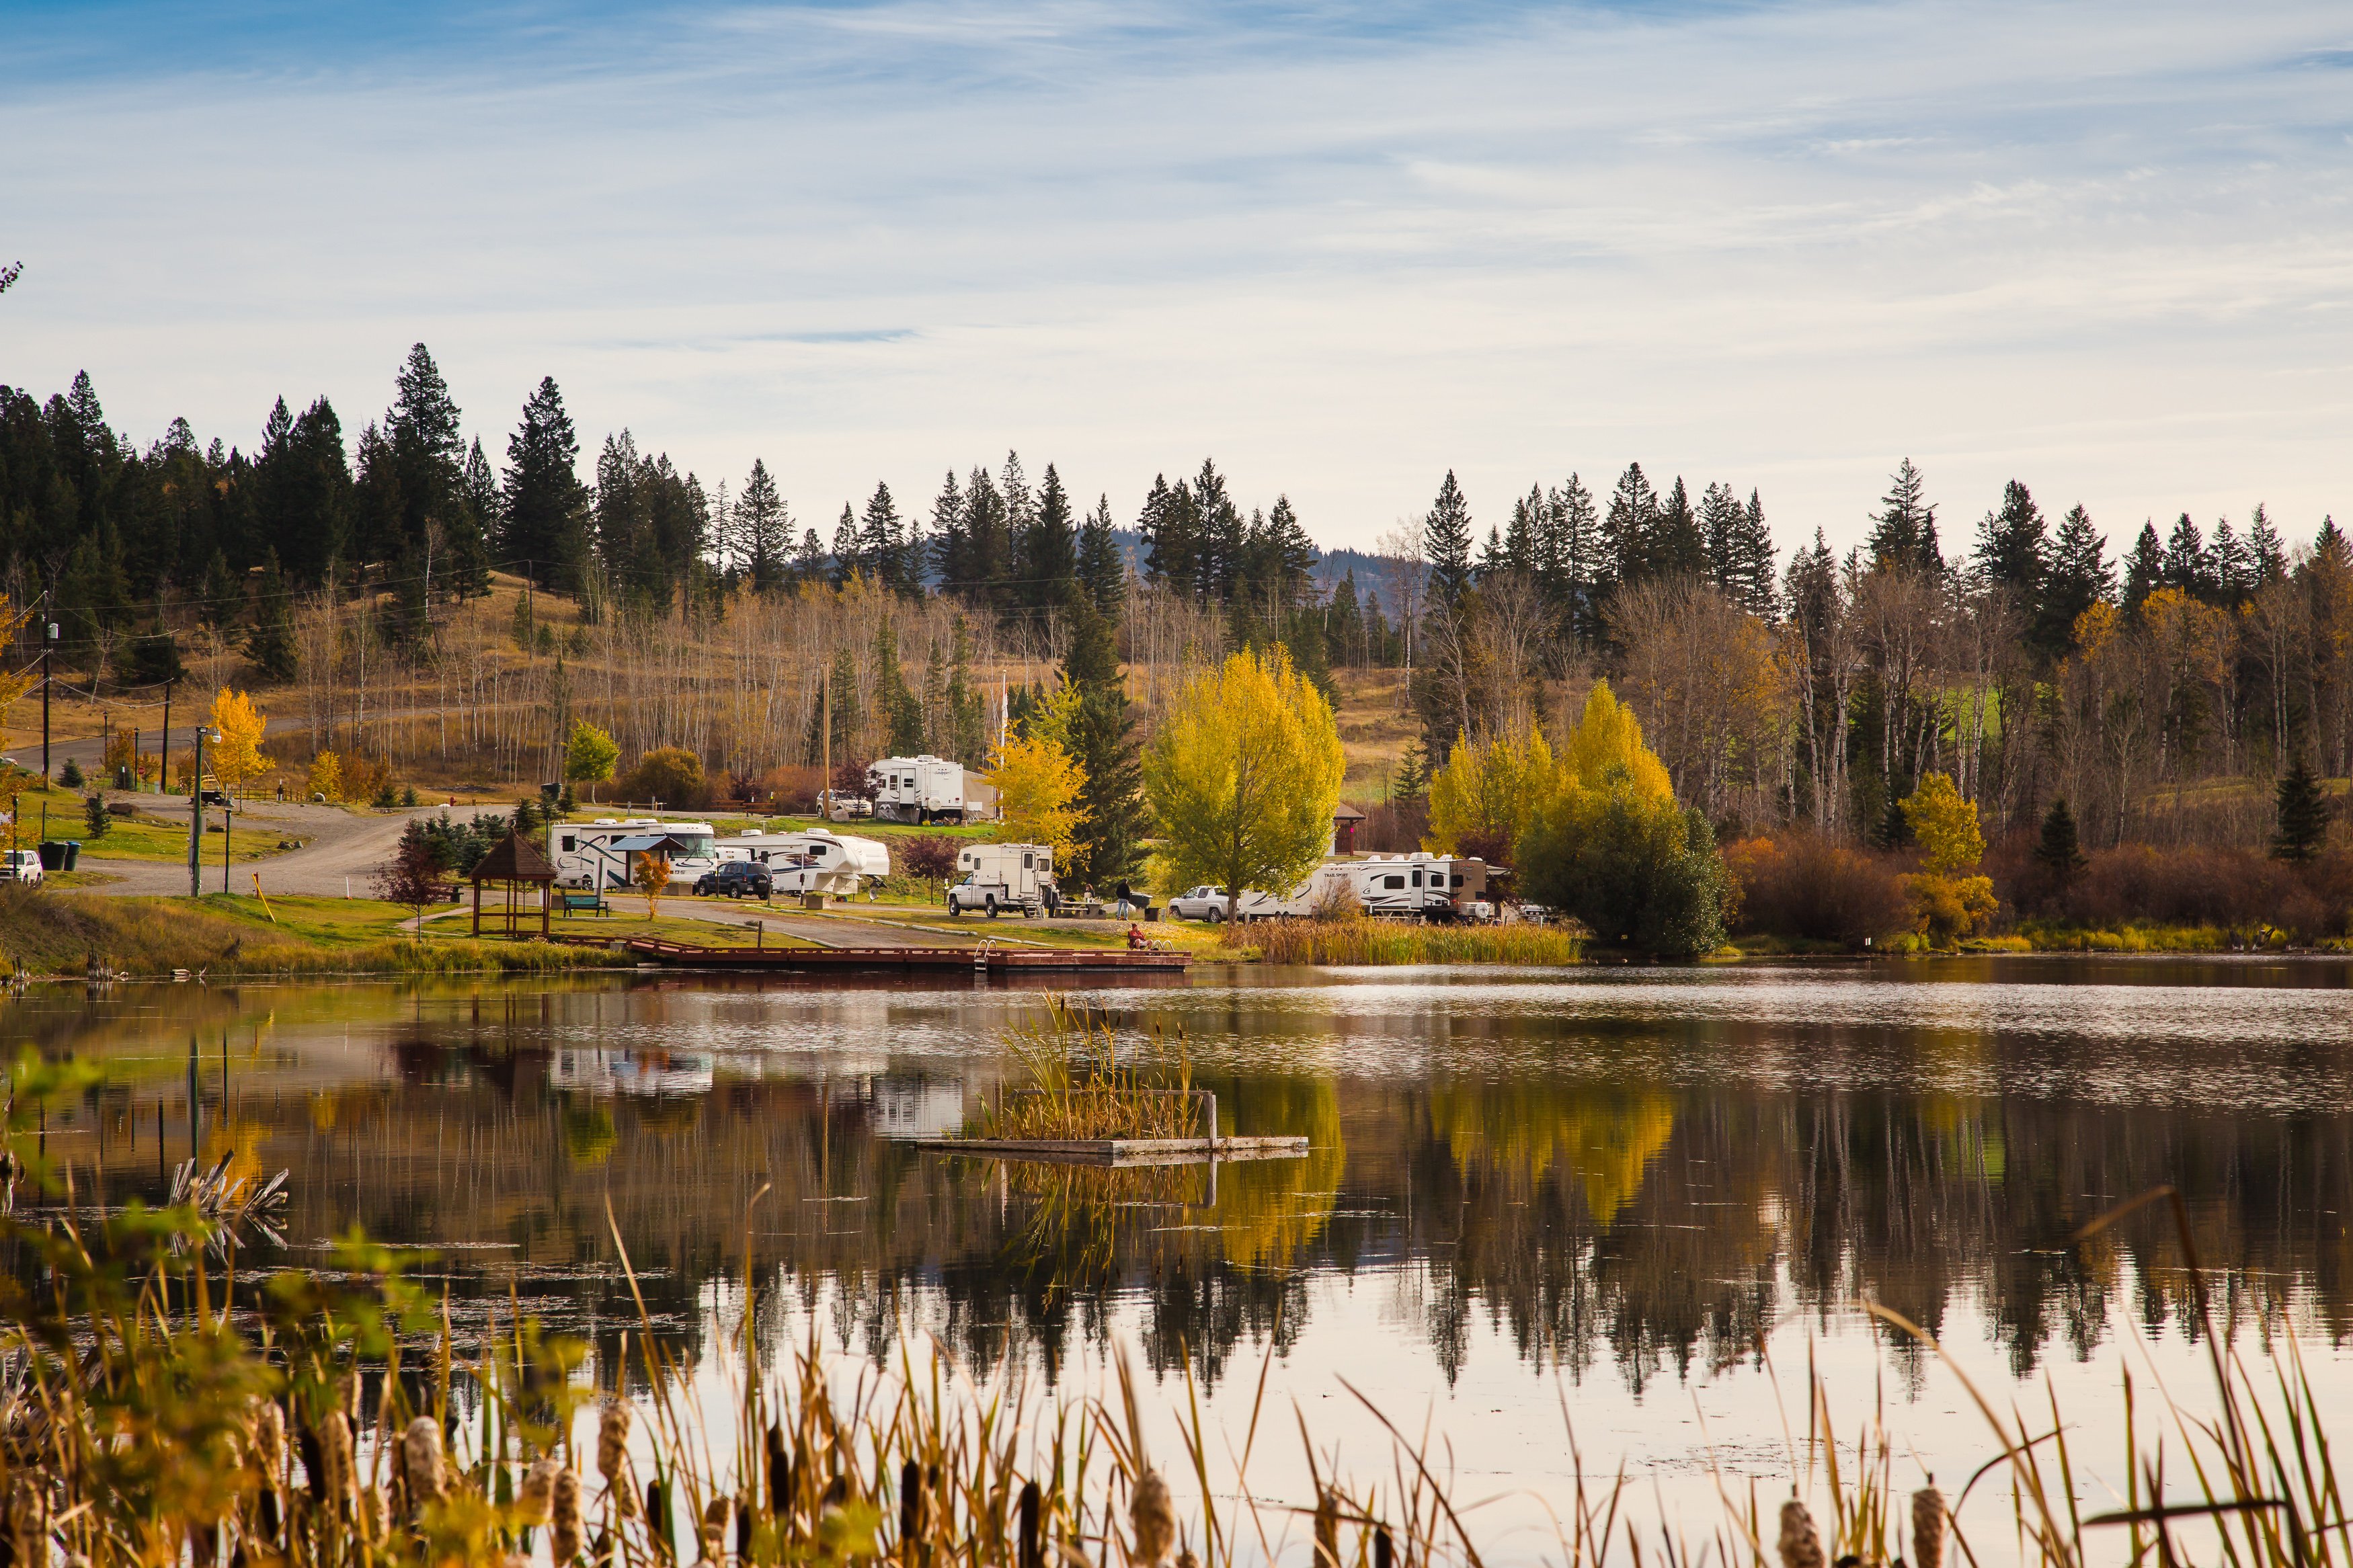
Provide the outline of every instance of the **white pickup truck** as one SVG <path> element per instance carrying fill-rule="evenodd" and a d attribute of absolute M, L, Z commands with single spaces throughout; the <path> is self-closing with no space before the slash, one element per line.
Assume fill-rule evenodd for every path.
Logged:
<path fill-rule="evenodd" d="M 1018 910 L 1026 918 L 1054 910 L 1060 898 L 1053 878 L 1053 850 L 1049 847 L 1031 844 L 987 844 L 968 846 L 959 850 L 957 863 L 965 879 L 947 889 L 947 906 L 951 917 L 974 910 L 994 919 L 1006 909 Z"/>

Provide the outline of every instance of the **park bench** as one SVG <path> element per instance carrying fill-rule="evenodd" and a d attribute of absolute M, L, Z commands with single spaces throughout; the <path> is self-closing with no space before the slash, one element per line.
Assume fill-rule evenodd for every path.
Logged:
<path fill-rule="evenodd" d="M 585 891 L 558 890 L 555 895 L 558 911 L 567 916 L 576 913 L 610 914 L 610 909 L 600 892 L 592 890 Z"/>

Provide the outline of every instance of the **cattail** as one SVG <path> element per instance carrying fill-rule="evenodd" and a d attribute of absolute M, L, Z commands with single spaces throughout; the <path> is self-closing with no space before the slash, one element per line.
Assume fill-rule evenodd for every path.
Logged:
<path fill-rule="evenodd" d="M 717 1563 L 723 1555 L 725 1531 L 731 1505 L 729 1500 L 723 1497 L 714 1497 L 706 1504 L 698 1537 L 699 1562 Z"/>
<path fill-rule="evenodd" d="M 1800 1500 L 1794 1496 L 1782 1505 L 1778 1551 L 1782 1568 L 1823 1568 L 1824 1554 L 1815 1526 L 1809 1510 Z"/>
<path fill-rule="evenodd" d="M 338 1405 L 355 1432 L 361 1424 L 363 1382 L 360 1373 L 355 1369 L 345 1373 L 338 1384 Z"/>
<path fill-rule="evenodd" d="M 517 1495 L 516 1505 L 520 1522 L 527 1528 L 545 1527 L 551 1519 L 554 1492 L 562 1466 L 552 1455 L 539 1459 L 529 1468 Z"/>
<path fill-rule="evenodd" d="M 285 1421 L 283 1410 L 274 1401 L 264 1399 L 256 1402 L 251 1413 L 248 1433 L 252 1454 L 269 1484 L 274 1489 L 284 1473 L 285 1451 Z"/>
<path fill-rule="evenodd" d="M 1946 1503 L 1941 1492 L 1932 1484 L 1915 1490 L 1912 1498 L 1912 1515 L 1915 1561 L 1917 1568 L 1941 1568 L 1946 1528 Z"/>
<path fill-rule="evenodd" d="M 402 1464 L 408 1510 L 413 1518 L 427 1506 L 443 1501 L 447 1491 L 440 1427 L 431 1416 L 418 1416 L 408 1425 L 401 1443 Z"/>
<path fill-rule="evenodd" d="M 1130 1562 L 1144 1568 L 1155 1568 L 1166 1560 L 1175 1541 L 1175 1521 L 1167 1486 L 1155 1469 L 1146 1468 L 1136 1482 L 1131 1507 L 1132 1548 Z"/>
<path fill-rule="evenodd" d="M 1044 1561 L 1039 1528 L 1040 1522 L 1041 1493 L 1035 1479 L 1024 1483 L 1018 1500 L 1018 1568 L 1043 1568 Z"/>
<path fill-rule="evenodd" d="M 582 1545 L 582 1525 L 579 1477 L 568 1468 L 559 1468 L 553 1479 L 551 1500 L 551 1549 L 553 1561 L 558 1564 L 569 1563 L 579 1556 Z"/>
<path fill-rule="evenodd" d="M 1336 1501 L 1331 1489 L 1320 1489 L 1317 1506 L 1314 1518 L 1314 1558 L 1316 1568 L 1340 1568 L 1337 1538 L 1338 1524 Z"/>
<path fill-rule="evenodd" d="M 1386 1525 L 1376 1526 L 1374 1540 L 1374 1568 L 1394 1568 L 1394 1543 L 1389 1531 Z"/>
<path fill-rule="evenodd" d="M 629 1407 L 617 1400 L 606 1403 L 600 1418 L 597 1451 L 597 1469 L 619 1513 L 626 1517 L 634 1512 L 635 1496 L 626 1481 L 628 1460 L 627 1447 L 631 1423 Z"/>
<path fill-rule="evenodd" d="M 358 1513 L 362 1538 L 371 1543 L 384 1537 L 386 1514 L 384 1495 L 373 1485 L 360 1487 L 358 1493 Z"/>
<path fill-rule="evenodd" d="M 339 1409 L 331 1412 L 321 1425 L 319 1438 L 322 1473 L 313 1484 L 323 1483 L 324 1502 L 340 1514 L 355 1502 L 352 1426 L 345 1414 Z"/>

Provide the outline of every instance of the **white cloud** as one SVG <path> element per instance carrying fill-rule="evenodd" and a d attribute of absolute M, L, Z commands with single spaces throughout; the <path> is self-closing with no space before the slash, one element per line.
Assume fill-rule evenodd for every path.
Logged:
<path fill-rule="evenodd" d="M 31 264 L 0 311 L 0 375 L 46 390 L 87 364 L 117 422 L 152 435 L 173 415 L 249 443 L 272 396 L 329 392 L 351 427 L 384 405 L 400 353 L 423 337 L 492 448 L 540 374 L 555 374 L 590 437 L 622 425 L 712 479 L 767 458 L 804 516 L 826 517 L 880 477 L 923 495 L 943 468 L 1022 452 L 1130 514 L 1152 474 L 1216 454 L 1252 501 L 1286 489 L 1325 542 L 1363 543 L 1456 468 L 1486 521 L 1535 479 L 1645 468 L 1759 486 L 1785 544 L 1819 525 L 1849 541 L 1898 457 L 1922 461 L 1959 538 L 2011 475 L 2126 534 L 2146 512 L 2244 512 L 2259 496 L 2298 531 L 2353 505 L 2337 367 L 2353 358 L 2353 173 L 2342 88 L 2340 16 L 2326 7 L 1801 5 L 1683 15 L 1549 9 L 1379 31 L 1106 6 L 976 7 L 925 3 L 838 9 L 744 6 L 377 61 L 317 57 L 18 85 L 0 110 L 15 159 L 0 187 L 0 247 Z"/>

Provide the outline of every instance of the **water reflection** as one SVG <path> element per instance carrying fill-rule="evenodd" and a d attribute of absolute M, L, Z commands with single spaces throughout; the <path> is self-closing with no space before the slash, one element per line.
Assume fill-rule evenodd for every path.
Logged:
<path fill-rule="evenodd" d="M 994 1034 L 1030 1001 L 1002 990 L 654 980 L 238 988 L 136 987 L 100 999 L 40 991 L 0 1012 L 8 1042 L 101 1064 L 104 1082 L 47 1122 L 84 1203 L 160 1197 L 171 1166 L 192 1152 L 253 1178 L 291 1168 L 290 1257 L 349 1228 L 436 1247 L 458 1312 L 525 1306 L 612 1346 L 638 1310 L 616 1265 L 625 1245 L 658 1330 L 694 1353 L 712 1283 L 772 1269 L 827 1303 L 838 1342 L 881 1355 L 910 1322 L 929 1327 L 978 1371 L 1031 1358 L 1052 1378 L 1130 1309 L 1152 1367 L 1219 1384 L 1241 1348 L 1317 1334 L 1320 1282 L 1392 1279 L 1440 1379 L 1451 1385 L 1485 1323 L 1530 1367 L 1645 1388 L 1737 1364 L 1792 1313 L 1824 1323 L 1872 1298 L 1936 1331 L 1965 1315 L 2022 1375 L 2051 1356 L 2094 1357 L 2128 1311 L 2151 1329 L 2187 1323 L 2186 1275 L 2168 1226 L 2143 1215 L 2082 1250 L 2063 1244 L 2083 1220 L 2161 1181 L 2184 1189 L 2221 1309 L 2242 1318 L 2292 1305 L 2340 1341 L 2348 1313 L 2348 968 L 2333 964 L 1988 963 L 1817 972 L 1202 975 L 1183 990 L 1108 990 L 1090 998 L 1135 1025 L 1185 1029 L 1201 1078 L 1240 1131 L 1306 1134 L 1309 1157 L 1202 1170 L 1049 1171 L 918 1153 L 908 1140 L 952 1127 L 1002 1070 Z"/>

